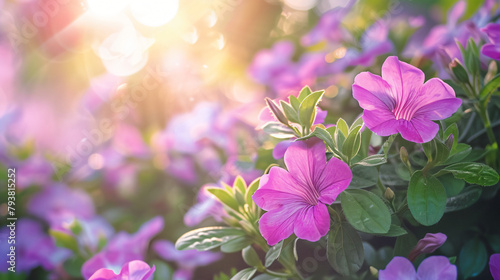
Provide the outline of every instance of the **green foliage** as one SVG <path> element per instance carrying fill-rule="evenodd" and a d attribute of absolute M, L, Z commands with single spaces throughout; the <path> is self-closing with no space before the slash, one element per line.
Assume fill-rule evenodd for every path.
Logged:
<path fill-rule="evenodd" d="M 362 190 L 346 190 L 340 195 L 342 208 L 347 219 L 354 228 L 360 231 L 377 234 L 388 233 L 391 226 L 391 216 L 389 210 L 383 201 L 376 195 L 368 191 Z"/>
<path fill-rule="evenodd" d="M 416 171 L 412 176 L 409 183 L 408 192 L 408 206 L 414 218 L 423 225 L 429 226 L 435 224 L 440 220 L 444 213 L 446 205 L 446 192 L 442 184 L 436 177 L 432 176 L 427 177 L 420 171 Z"/>
<path fill-rule="evenodd" d="M 469 162 L 461 162 L 448 166 L 443 169 L 436 175 L 440 175 L 444 174 L 449 173 L 453 174 L 456 178 L 465 180 L 467 182 L 472 184 L 476 184 L 484 186 L 488 186 L 495 185 L 499 180 L 499 174 L 492 168 L 487 165 L 479 163 Z"/>
<path fill-rule="evenodd" d="M 281 241 L 276 244 L 277 245 L 272 246 L 266 254 L 265 259 L 265 266 L 268 267 L 276 260 L 278 259 L 281 253 L 282 248 L 283 244 L 283 241 Z"/>
<path fill-rule="evenodd" d="M 333 225 L 327 237 L 327 257 L 330 264 L 337 272 L 343 275 L 351 275 L 358 271 L 361 267 L 364 261 L 364 253 L 362 241 L 355 229 L 347 222 L 338 222 Z"/>
<path fill-rule="evenodd" d="M 222 245 L 236 238 L 245 236 L 245 232 L 241 229 L 229 227 L 204 227 L 206 228 L 201 228 L 190 231 L 184 234 L 179 238 L 175 244 L 176 250 L 183 250 L 196 249 L 200 251 L 204 251 L 213 249 Z"/>
<path fill-rule="evenodd" d="M 459 266 L 459 270 L 465 279 L 479 275 L 483 270 L 486 266 L 488 258 L 488 254 L 485 246 L 483 242 L 478 238 L 473 238 L 464 244 L 460 252 L 458 259 Z"/>

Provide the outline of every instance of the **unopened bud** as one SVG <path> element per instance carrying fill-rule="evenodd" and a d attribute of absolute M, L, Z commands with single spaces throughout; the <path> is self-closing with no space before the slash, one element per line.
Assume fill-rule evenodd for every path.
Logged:
<path fill-rule="evenodd" d="M 387 187 L 389 188 L 386 188 L 386 190 L 384 194 L 384 196 L 387 200 L 391 201 L 393 200 L 395 195 L 391 188 Z"/>
<path fill-rule="evenodd" d="M 451 70 L 457 81 L 464 83 L 469 83 L 469 77 L 466 70 L 457 58 L 455 58 L 449 65 L 449 67 Z"/>
<path fill-rule="evenodd" d="M 275 102 L 269 98 L 266 98 L 265 100 L 269 108 L 276 119 L 280 122 L 286 125 L 288 125 L 289 124 L 287 118 Z"/>
<path fill-rule="evenodd" d="M 377 269 L 375 267 L 371 266 L 369 268 L 370 272 L 374 277 L 378 278 L 379 273 Z"/>
<path fill-rule="evenodd" d="M 409 162 L 408 157 L 408 153 L 405 147 L 403 145 L 400 149 L 400 157 L 402 161 L 405 165 L 408 165 Z"/>
<path fill-rule="evenodd" d="M 452 134 L 450 134 L 448 138 L 446 140 L 445 145 L 451 150 L 453 146 L 454 140 L 454 135 Z"/>
<path fill-rule="evenodd" d="M 486 84 L 491 80 L 494 78 L 498 71 L 497 66 L 497 65 L 496 61 L 492 60 L 489 64 L 488 67 L 488 71 L 485 76 L 484 83 L 485 84 Z"/>

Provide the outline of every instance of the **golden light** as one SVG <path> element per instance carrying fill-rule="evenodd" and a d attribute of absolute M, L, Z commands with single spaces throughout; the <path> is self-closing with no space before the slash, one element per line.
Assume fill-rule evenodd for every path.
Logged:
<path fill-rule="evenodd" d="M 95 153 L 88 157 L 88 164 L 92 169 L 97 170 L 102 169 L 105 161 L 103 156 L 102 155 L 98 153 Z"/>
<path fill-rule="evenodd" d="M 131 0 L 130 7 L 131 12 L 135 19 L 142 24 L 147 26 L 156 27 L 161 26 L 167 23 L 173 19 L 177 13 L 179 4 L 178 0 Z"/>

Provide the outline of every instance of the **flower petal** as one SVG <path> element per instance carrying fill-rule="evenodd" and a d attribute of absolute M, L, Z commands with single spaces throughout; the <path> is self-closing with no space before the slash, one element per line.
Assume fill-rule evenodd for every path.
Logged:
<path fill-rule="evenodd" d="M 127 264 L 126 265 L 128 273 L 128 278 L 123 277 L 126 279 L 135 280 L 148 280 L 152 279 L 152 276 L 155 270 L 155 266 L 154 265 L 150 268 L 148 264 L 142 261 L 136 260 L 137 261 L 132 261 Z M 125 272 L 123 268 L 121 274 Z"/>
<path fill-rule="evenodd" d="M 273 158 L 277 160 L 283 158 L 285 153 L 288 148 L 293 142 L 295 140 L 285 140 L 278 143 L 273 150 Z"/>
<path fill-rule="evenodd" d="M 448 258 L 443 256 L 431 256 L 424 260 L 420 265 L 417 271 L 417 276 L 419 280 L 457 280 L 457 270 L 456 266 L 451 264 Z"/>
<path fill-rule="evenodd" d="M 500 254 L 493 254 L 490 258 L 489 265 L 491 274 L 494 279 L 495 280 L 500 280 Z"/>
<path fill-rule="evenodd" d="M 454 90 L 447 84 L 437 78 L 432 78 L 425 83 L 421 88 L 415 103 L 416 108 L 414 116 L 419 115 L 427 119 L 438 120 L 446 118 L 452 115 L 461 106 L 461 99 L 456 98 Z"/>
<path fill-rule="evenodd" d="M 427 233 L 424 238 L 420 239 L 417 244 L 412 250 L 409 255 L 408 259 L 411 261 L 415 260 L 418 256 L 424 253 L 431 253 L 435 251 L 437 249 L 442 246 L 447 239 L 446 235 L 442 233 Z"/>
<path fill-rule="evenodd" d="M 281 205 L 281 207 L 270 211 L 262 215 L 261 219 L 259 221 L 259 229 L 262 235 L 266 240 L 271 247 L 276 244 L 280 241 L 287 238 L 293 233 L 294 229 L 294 224 L 298 214 L 303 208 L 308 206 L 308 204 L 302 203 L 291 203 L 289 204 Z"/>
<path fill-rule="evenodd" d="M 400 120 L 400 123 L 398 127 L 398 131 L 400 132 L 402 137 L 407 140 L 416 143 L 423 143 L 431 141 L 436 135 L 439 129 L 439 125 L 429 120 L 415 118 L 410 121 Z"/>
<path fill-rule="evenodd" d="M 391 89 L 390 85 L 379 76 L 373 74 L 369 72 L 362 72 L 355 77 L 355 81 L 352 88 L 353 96 L 359 103 L 360 107 L 366 110 L 385 110 L 392 111 L 395 106 L 395 100 L 391 94 Z"/>
<path fill-rule="evenodd" d="M 261 177 L 259 189 L 254 194 L 252 198 L 259 207 L 267 211 L 269 211 L 280 207 L 284 204 L 287 204 L 292 201 L 300 202 L 305 201 L 305 197 L 307 190 L 286 171 L 284 169 L 277 167 L 273 167 L 268 175 L 265 175 Z"/>
<path fill-rule="evenodd" d="M 365 124 L 371 131 L 380 136 L 387 136 L 398 133 L 398 128 L 400 121 L 396 120 L 393 113 L 388 111 L 376 110 L 371 111 L 366 109 L 363 113 L 363 120 Z"/>
<path fill-rule="evenodd" d="M 394 257 L 386 267 L 384 270 L 379 270 L 379 280 L 396 280 L 394 279 L 403 280 L 416 280 L 416 274 L 415 269 L 412 263 L 407 259 L 403 257 Z"/>
<path fill-rule="evenodd" d="M 319 199 L 321 203 L 329 204 L 333 203 L 339 194 L 346 189 L 349 185 L 352 179 L 352 173 L 348 165 L 342 161 L 334 157 L 329 160 L 320 178 L 316 183 L 317 184 L 320 197 Z"/>
<path fill-rule="evenodd" d="M 311 138 L 304 141 L 297 141 L 291 144 L 284 156 L 285 163 L 292 177 L 305 186 L 315 186 L 314 182 L 321 176 L 326 163 L 326 146 L 319 138 Z"/>
<path fill-rule="evenodd" d="M 415 93 L 417 93 L 424 82 L 425 78 L 424 73 L 419 69 L 407 63 L 399 61 L 396 56 L 391 56 L 387 58 L 382 67 L 382 78 L 393 88 L 393 95 L 396 100 L 396 104 L 400 106 L 407 103 L 408 99 L 412 97 Z"/>
<path fill-rule="evenodd" d="M 481 49 L 481 53 L 484 54 L 484 55 L 496 60 L 500 60 L 500 46 L 499 46 L 492 44 L 485 44 Z"/>
<path fill-rule="evenodd" d="M 298 238 L 307 240 L 313 242 L 317 241 L 323 236 L 327 234 L 330 227 L 330 218 L 326 204 L 319 203 L 315 206 L 310 206 L 302 209 L 298 214 L 295 223 L 294 227 L 294 231 Z"/>

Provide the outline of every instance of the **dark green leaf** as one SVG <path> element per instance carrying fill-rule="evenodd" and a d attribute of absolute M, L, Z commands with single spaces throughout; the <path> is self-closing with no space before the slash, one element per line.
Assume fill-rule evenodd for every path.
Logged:
<path fill-rule="evenodd" d="M 448 158 L 442 165 L 447 165 L 462 161 L 464 159 L 470 154 L 472 150 L 471 146 L 463 143 L 458 143 L 454 149 L 450 152 L 450 156 Z"/>
<path fill-rule="evenodd" d="M 370 192 L 363 190 L 346 190 L 340 194 L 342 208 L 347 219 L 352 226 L 356 229 L 363 232 L 379 234 L 384 233 L 388 233 L 391 225 L 391 216 L 389 210 L 383 201 L 376 195 Z"/>
<path fill-rule="evenodd" d="M 475 238 L 465 243 L 460 252 L 458 260 L 459 260 L 459 269 L 464 278 L 473 277 L 479 275 L 483 270 L 486 266 L 488 258 L 487 250 L 483 242 L 479 238 Z"/>
<path fill-rule="evenodd" d="M 221 245 L 221 251 L 227 253 L 231 253 L 240 251 L 250 245 L 253 244 L 253 240 L 247 236 L 240 236 L 233 239 L 232 239 Z"/>
<path fill-rule="evenodd" d="M 335 223 L 333 227 L 328 234 L 327 239 L 327 257 L 330 264 L 337 272 L 345 276 L 353 274 L 360 269 L 364 261 L 364 254 L 362 241 L 355 229 L 347 222 L 343 222 L 339 223 Z"/>
<path fill-rule="evenodd" d="M 394 256 L 402 256 L 407 258 L 410 252 L 416 245 L 418 241 L 414 234 L 413 235 L 410 231 L 408 234 L 400 236 L 397 237 L 394 248 Z"/>
<path fill-rule="evenodd" d="M 229 241 L 239 237 L 245 236 L 245 232 L 240 229 L 236 228 L 228 227 L 206 227 L 187 232 L 176 241 L 175 247 L 178 250 L 196 249 L 200 251 L 204 251 L 212 249 L 217 247 Z"/>
<path fill-rule="evenodd" d="M 479 186 L 473 186 L 469 187 L 460 193 L 454 196 L 447 199 L 447 202 L 445 212 L 449 212 L 461 210 L 467 208 L 471 206 L 478 201 L 481 196 L 482 192 L 482 188 Z"/>
<path fill-rule="evenodd" d="M 457 179 L 451 174 L 445 174 L 445 175 L 438 177 L 438 178 L 443 185 L 445 189 L 448 198 L 449 197 L 455 196 L 457 195 L 462 191 L 465 186 L 465 181 L 461 180 L 462 179 Z"/>
<path fill-rule="evenodd" d="M 280 256 L 281 251 L 283 244 L 283 240 L 278 243 L 270 248 L 265 257 L 265 266 L 268 267 Z"/>
<path fill-rule="evenodd" d="M 472 184 L 476 184 L 484 186 L 488 186 L 495 185 L 499 180 L 499 174 L 492 168 L 487 165 L 479 163 L 471 162 L 464 162 L 460 163 L 457 163 L 446 167 L 436 174 L 436 176 L 444 174 L 448 172 L 453 174 L 456 178 L 465 180 L 467 182 Z"/>
<path fill-rule="evenodd" d="M 154 273 L 153 280 L 170 280 L 172 277 L 172 272 L 173 274 L 172 268 L 169 267 L 165 262 L 158 260 L 153 260 L 152 263 L 155 267 L 155 271 Z"/>
<path fill-rule="evenodd" d="M 386 163 L 387 161 L 384 155 L 380 154 L 376 154 L 367 157 L 355 163 L 356 165 L 369 166 L 376 166 L 381 165 Z"/>
<path fill-rule="evenodd" d="M 378 181 L 378 172 L 377 168 L 368 166 L 356 165 L 351 168 L 352 174 L 353 172 L 353 177 L 349 186 L 349 189 L 363 188 L 375 185 Z"/>
<path fill-rule="evenodd" d="M 393 224 L 391 224 L 388 232 L 383 234 L 379 234 L 379 235 L 391 237 L 396 237 L 404 235 L 408 233 L 403 227 Z"/>
<path fill-rule="evenodd" d="M 446 205 L 446 192 L 443 186 L 439 180 L 433 176 L 427 177 L 424 176 L 421 171 L 416 171 L 412 176 L 409 184 L 407 198 L 408 202 L 408 206 L 414 218 L 422 224 L 427 226 L 435 224 L 440 220 L 444 213 Z"/>

